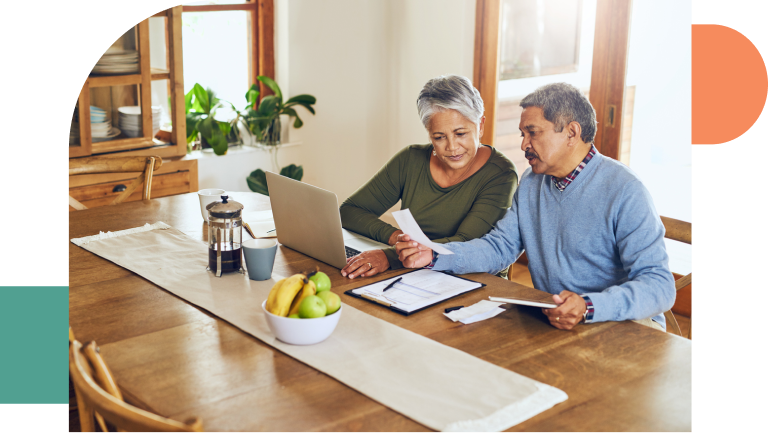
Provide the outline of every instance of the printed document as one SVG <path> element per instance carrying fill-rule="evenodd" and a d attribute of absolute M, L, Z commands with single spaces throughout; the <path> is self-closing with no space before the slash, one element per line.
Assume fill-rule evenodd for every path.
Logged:
<path fill-rule="evenodd" d="M 452 252 L 440 244 L 432 242 L 423 232 L 413 217 L 409 209 L 403 209 L 405 210 L 396 211 L 392 213 L 400 228 L 405 234 L 409 235 L 411 239 L 421 244 L 430 248 L 439 254 L 453 254 Z"/>
<path fill-rule="evenodd" d="M 440 272 L 425 269 L 421 269 L 352 290 L 357 295 L 362 295 L 382 301 L 395 308 L 408 312 L 417 310 L 482 286 L 480 283 Z M 384 292 L 384 288 L 394 282 L 393 286 Z M 399 281 L 395 282 L 400 277 Z"/>

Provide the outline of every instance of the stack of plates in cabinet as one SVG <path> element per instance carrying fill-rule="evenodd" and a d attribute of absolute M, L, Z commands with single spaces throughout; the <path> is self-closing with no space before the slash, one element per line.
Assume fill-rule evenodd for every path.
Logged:
<path fill-rule="evenodd" d="M 116 75 L 121 74 L 134 74 L 139 72 L 139 53 L 135 50 L 129 50 L 127 51 L 108 51 L 103 55 L 92 70 L 92 74 Z"/>
<path fill-rule="evenodd" d="M 110 140 L 119 135 L 121 131 L 119 129 L 112 126 L 106 111 L 98 107 L 90 106 L 90 117 L 92 142 L 100 142 Z"/>
<path fill-rule="evenodd" d="M 138 137 L 143 136 L 142 129 L 142 124 L 141 107 L 137 106 L 124 106 L 118 108 L 119 116 L 119 125 L 125 135 L 129 137 Z M 152 112 L 153 136 L 160 130 L 160 106 L 152 106 L 151 108 Z"/>

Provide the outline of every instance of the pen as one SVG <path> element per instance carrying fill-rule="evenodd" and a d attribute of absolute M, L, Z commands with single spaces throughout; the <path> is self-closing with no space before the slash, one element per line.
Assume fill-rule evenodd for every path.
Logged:
<path fill-rule="evenodd" d="M 265 233 L 269 233 L 274 231 L 277 229 L 273 229 L 268 231 Z"/>
<path fill-rule="evenodd" d="M 394 285 L 402 280 L 402 277 L 400 277 L 398 278 L 388 285 L 383 289 L 383 292 L 385 292 L 389 289 L 393 287 Z"/>

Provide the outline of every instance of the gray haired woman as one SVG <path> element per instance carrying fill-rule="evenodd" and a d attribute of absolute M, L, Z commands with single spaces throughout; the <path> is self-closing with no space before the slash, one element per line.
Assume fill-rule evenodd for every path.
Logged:
<path fill-rule="evenodd" d="M 380 220 L 380 216 L 402 199 L 401 209 L 409 209 L 423 231 L 433 242 L 442 243 L 475 239 L 489 232 L 509 207 L 518 181 L 518 173 L 513 163 L 495 148 L 479 143 L 485 127 L 484 105 L 479 93 L 467 78 L 450 74 L 429 80 L 419 94 L 417 101 L 418 112 L 429 135 L 430 144 L 412 145 L 403 148 L 366 183 L 339 207 L 343 228 L 393 246 L 387 249 L 366 251 L 349 259 L 341 274 L 350 278 L 369 277 L 386 270 L 403 268 L 394 247 L 402 231 Z"/>

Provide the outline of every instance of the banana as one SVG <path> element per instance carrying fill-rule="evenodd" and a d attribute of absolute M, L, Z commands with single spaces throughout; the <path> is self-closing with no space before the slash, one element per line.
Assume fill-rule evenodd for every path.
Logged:
<path fill-rule="evenodd" d="M 265 305 L 267 311 L 272 312 L 274 307 L 274 303 L 280 288 L 287 278 L 283 278 L 274 284 L 269 293 L 267 301 L 266 306 Z"/>
<path fill-rule="evenodd" d="M 306 282 L 308 281 L 306 275 L 302 273 L 291 276 L 281 285 L 277 293 L 271 313 L 283 317 L 287 317 L 293 300 Z"/>
<path fill-rule="evenodd" d="M 309 296 L 316 294 L 316 286 L 314 282 L 315 281 L 307 280 L 307 283 L 304 284 L 301 292 L 296 295 L 292 303 L 289 311 L 289 315 L 298 314 L 299 306 L 304 299 Z"/>

